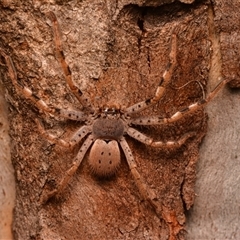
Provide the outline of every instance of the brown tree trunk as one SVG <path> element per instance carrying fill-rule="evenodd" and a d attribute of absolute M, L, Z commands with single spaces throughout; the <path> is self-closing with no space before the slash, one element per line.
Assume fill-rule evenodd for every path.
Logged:
<path fill-rule="evenodd" d="M 239 90 L 233 90 L 225 89 L 207 109 L 209 118 L 208 123 L 208 132 L 200 149 L 200 157 L 197 170 L 196 192 L 197 196 L 193 207 L 190 212 L 187 222 L 187 226 L 189 239 L 237 239 L 240 235 L 240 230 L 239 226 L 240 220 L 240 210 L 239 206 L 240 198 L 240 182 L 239 173 L 240 169 L 239 158 L 239 154 L 240 150 L 239 145 L 240 118 L 239 99 L 240 99 Z M 240 2 L 236 0 L 229 2 L 222 0 L 216 0 L 210 5 L 209 16 L 210 32 L 213 50 L 212 67 L 210 73 L 210 86 L 213 86 L 219 76 L 234 80 L 230 82 L 230 87 L 239 87 L 240 67 L 239 65 L 240 61 L 240 28 L 238 23 L 240 22 Z"/>
<path fill-rule="evenodd" d="M 238 134 L 239 128 L 239 92 L 225 89 L 208 105 L 209 118 L 207 131 L 207 118 L 203 109 L 185 116 L 178 122 L 160 126 L 136 127 L 141 132 L 159 141 L 172 141 L 180 139 L 187 132 L 194 132 L 194 137 L 190 138 L 183 146 L 172 150 L 152 148 L 126 136 L 128 142 L 138 166 L 138 170 L 148 186 L 156 195 L 156 204 L 160 210 L 160 215 L 147 202 L 143 201 L 131 174 L 123 153 L 121 165 L 114 177 L 104 180 L 95 178 L 90 170 L 86 155 L 76 174 L 62 193 L 45 204 L 39 201 L 42 194 L 57 184 L 70 166 L 80 147 L 76 147 L 73 151 L 54 145 L 39 135 L 34 118 L 42 119 L 46 130 L 66 140 L 82 124 L 53 117 L 40 111 L 21 95 L 17 94 L 4 66 L 5 62 L 2 57 L 1 64 L 2 76 L 9 104 L 10 133 L 12 141 L 12 158 L 17 184 L 13 227 L 14 239 L 183 239 L 187 236 L 190 239 L 234 238 L 240 234 L 239 225 L 239 159 Z M 239 87 L 239 23 L 239 2 L 235 0 L 229 5 L 223 1 L 126 1 L 57 1 L 53 4 L 46 1 L 21 2 L 1 1 L 1 48 L 12 58 L 18 74 L 18 82 L 32 89 L 34 93 L 48 104 L 62 108 L 70 106 L 81 109 L 80 105 L 68 89 L 55 55 L 54 44 L 51 23 L 45 14 L 50 10 L 55 13 L 60 24 L 64 52 L 75 82 L 90 99 L 94 108 L 113 104 L 127 107 L 137 102 L 145 100 L 153 96 L 163 73 L 168 66 L 171 47 L 172 34 L 177 34 L 177 63 L 172 79 L 159 103 L 143 112 L 144 116 L 159 115 L 166 118 L 204 97 L 203 89 L 209 93 L 222 77 L 233 80 L 230 86 Z M 208 133 L 201 146 L 199 162 L 199 147 L 206 132 Z"/>

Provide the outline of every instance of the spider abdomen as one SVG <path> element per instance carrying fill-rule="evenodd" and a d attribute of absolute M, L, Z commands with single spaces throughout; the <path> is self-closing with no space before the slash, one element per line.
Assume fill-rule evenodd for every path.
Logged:
<path fill-rule="evenodd" d="M 124 131 L 124 125 L 122 120 L 120 119 L 99 118 L 94 122 L 92 130 L 93 136 L 98 139 L 112 139 L 116 140 L 120 139 L 123 135 Z"/>
<path fill-rule="evenodd" d="M 90 151 L 89 156 L 89 163 L 94 173 L 98 176 L 109 176 L 113 174 L 116 170 L 119 165 L 121 160 L 119 147 L 117 142 L 116 140 L 112 140 L 106 141 L 101 139 L 97 139 L 94 143 Z"/>

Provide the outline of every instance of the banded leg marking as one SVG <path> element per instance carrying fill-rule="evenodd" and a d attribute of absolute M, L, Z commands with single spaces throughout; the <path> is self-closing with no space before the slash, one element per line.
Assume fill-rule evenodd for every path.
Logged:
<path fill-rule="evenodd" d="M 207 97 L 208 98 L 204 99 L 192 104 L 186 108 L 181 110 L 181 111 L 176 112 L 174 115 L 169 118 L 167 118 L 166 117 L 165 122 L 168 123 L 174 122 L 182 118 L 185 114 L 193 112 L 198 110 L 208 104 L 217 94 L 229 81 L 230 80 L 224 80 L 222 81 L 221 81 Z"/>
<path fill-rule="evenodd" d="M 144 134 L 133 128 L 128 128 L 127 130 L 127 134 L 138 141 L 150 146 L 158 148 L 175 148 L 179 147 L 185 143 L 187 139 L 195 135 L 195 133 L 194 132 L 190 132 L 184 135 L 183 137 L 176 141 L 169 141 L 165 142 L 159 141 L 154 141 L 154 139 L 149 137 Z"/>
<path fill-rule="evenodd" d="M 60 34 L 60 29 L 58 21 L 54 13 L 50 11 L 50 12 L 47 13 L 47 17 L 52 21 L 52 25 L 53 29 L 55 46 L 56 50 L 56 54 L 57 58 L 60 63 L 63 70 L 64 75 L 67 83 L 70 89 L 79 101 L 83 106 L 89 106 L 89 100 L 88 98 L 84 98 L 83 95 L 82 91 L 77 87 L 72 78 L 71 70 L 65 60 L 65 58 L 62 45 Z"/>
<path fill-rule="evenodd" d="M 77 132 L 73 134 L 73 135 L 68 142 L 62 139 L 60 139 L 52 134 L 47 132 L 44 128 L 41 122 L 37 119 L 35 119 L 38 129 L 41 135 L 48 140 L 48 141 L 63 147 L 67 148 L 71 148 L 73 147 L 81 141 L 86 135 L 90 133 L 91 130 L 90 129 L 88 126 L 84 126 L 80 128 Z"/>
<path fill-rule="evenodd" d="M 166 118 L 164 118 L 160 116 L 142 116 L 132 120 L 131 123 L 131 124 L 140 125 L 158 125 L 166 123 Z"/>
<path fill-rule="evenodd" d="M 63 191 L 79 167 L 86 153 L 93 142 L 94 139 L 92 135 L 89 135 L 88 137 L 81 147 L 75 159 L 72 164 L 72 165 L 66 172 L 64 176 L 58 185 L 54 190 L 42 195 L 40 200 L 42 204 L 43 203 L 46 203 L 50 198 Z"/>
<path fill-rule="evenodd" d="M 139 191 L 142 198 L 146 201 L 148 201 L 155 211 L 159 218 L 160 217 L 161 219 L 161 208 L 159 204 L 158 204 L 156 200 L 157 198 L 155 192 L 150 188 L 147 185 L 141 176 L 137 169 L 137 165 L 135 161 L 132 153 L 130 148 L 129 148 L 128 144 L 124 138 L 125 137 L 122 137 L 119 142 L 122 149 L 124 153 L 129 167 L 132 175 L 134 179 L 136 185 Z"/>
<path fill-rule="evenodd" d="M 169 57 L 170 57 L 170 61 L 165 71 L 162 76 L 156 91 L 155 94 L 155 96 L 151 98 L 141 102 L 135 104 L 127 108 L 126 111 L 127 114 L 131 114 L 135 113 L 140 112 L 152 105 L 158 102 L 163 95 L 164 92 L 166 87 L 169 83 L 171 79 L 172 74 L 176 64 L 177 41 L 175 34 L 172 35 L 172 40 L 171 51 Z"/>
<path fill-rule="evenodd" d="M 208 98 L 204 99 L 192 104 L 189 106 L 177 112 L 170 117 L 168 118 L 164 118 L 160 116 L 143 117 L 139 117 L 131 121 L 132 124 L 141 125 L 157 125 L 175 122 L 182 118 L 185 114 L 191 113 L 198 110 L 209 103 L 217 94 L 229 81 L 230 80 L 222 80 L 207 97 Z"/>
<path fill-rule="evenodd" d="M 0 48 L 0 54 L 4 57 L 6 64 L 8 68 L 8 72 L 14 86 L 17 92 L 21 94 L 26 98 L 31 100 L 36 107 L 40 110 L 47 112 L 56 116 L 61 116 L 68 119 L 79 121 L 83 121 L 86 119 L 84 113 L 80 111 L 72 110 L 61 109 L 54 107 L 50 107 L 41 99 L 31 91 L 28 87 L 24 86 L 17 81 L 17 73 L 11 58 L 3 51 Z"/>

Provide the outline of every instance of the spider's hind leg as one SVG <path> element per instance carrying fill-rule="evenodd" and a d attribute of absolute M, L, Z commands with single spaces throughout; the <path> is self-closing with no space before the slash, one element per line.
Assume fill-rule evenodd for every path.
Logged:
<path fill-rule="evenodd" d="M 60 182 L 55 189 L 49 192 L 45 193 L 42 194 L 40 198 L 40 202 L 44 204 L 45 203 L 51 198 L 55 196 L 59 193 L 63 191 L 63 190 L 67 185 L 77 170 L 81 163 L 85 155 L 92 143 L 93 143 L 94 139 L 92 135 L 91 136 L 90 134 L 81 147 L 78 153 L 71 166 L 66 172 L 64 176 L 61 180 Z"/>
<path fill-rule="evenodd" d="M 147 185 L 144 180 L 139 173 L 137 169 L 137 166 L 133 156 L 131 150 L 128 145 L 124 137 L 122 137 L 119 142 L 124 153 L 129 167 L 133 177 L 136 185 L 139 191 L 142 198 L 148 202 L 152 206 L 155 211 L 157 215 L 161 220 L 161 217 L 162 219 L 161 208 L 160 204 L 158 204 L 156 195 L 154 191 L 150 188 Z"/>

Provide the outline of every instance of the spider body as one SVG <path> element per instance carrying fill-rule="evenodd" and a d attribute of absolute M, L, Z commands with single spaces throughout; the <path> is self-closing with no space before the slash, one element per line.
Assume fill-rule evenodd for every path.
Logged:
<path fill-rule="evenodd" d="M 89 156 L 89 163 L 94 173 L 98 176 L 110 176 L 115 172 L 121 161 L 120 150 L 118 144 L 116 140 L 110 140 L 96 139 L 91 148 Z"/>
<path fill-rule="evenodd" d="M 171 43 L 170 60 L 168 65 L 160 80 L 153 97 L 142 101 L 123 109 L 115 106 L 111 107 L 103 107 L 99 109 L 95 109 L 91 104 L 88 99 L 84 98 L 83 94 L 72 79 L 71 72 L 65 60 L 60 39 L 59 26 L 56 17 L 51 11 L 48 15 L 53 24 L 53 30 L 55 38 L 56 54 L 63 70 L 68 87 L 82 105 L 91 111 L 86 112 L 78 110 L 59 108 L 49 106 L 28 88 L 18 83 L 17 74 L 11 58 L 0 48 L 0 53 L 5 59 L 9 71 L 9 75 L 17 91 L 32 102 L 36 107 L 47 114 L 51 114 L 83 123 L 83 126 L 76 130 L 76 131 L 69 140 L 63 140 L 47 132 L 37 118 L 36 121 L 37 125 L 41 134 L 49 141 L 67 148 L 72 148 L 82 142 L 79 150 L 70 167 L 57 185 L 52 191 L 42 194 L 41 201 L 45 202 L 49 199 L 62 191 L 67 185 L 77 170 L 89 149 L 89 163 L 94 172 L 99 176 L 110 175 L 114 173 L 121 161 L 120 148 L 122 149 L 133 178 L 142 198 L 148 201 L 155 210 L 159 217 L 161 214 L 160 206 L 156 204 L 156 196 L 152 189 L 149 188 L 137 169 L 137 165 L 135 161 L 131 150 L 124 136 L 127 135 L 141 143 L 152 147 L 163 148 L 179 148 L 190 138 L 194 136 L 195 132 L 187 132 L 181 138 L 168 141 L 156 141 L 151 137 L 144 134 L 133 127 L 136 125 L 158 125 L 172 123 L 176 122 L 185 115 L 196 111 L 200 109 L 212 100 L 217 93 L 228 81 L 226 80 L 221 81 L 211 93 L 205 99 L 198 101 L 168 117 L 164 118 L 161 116 L 138 116 L 139 113 L 157 103 L 163 95 L 166 87 L 170 82 L 176 63 L 176 52 L 177 38 L 175 34 L 172 35 Z"/>
<path fill-rule="evenodd" d="M 90 150 L 89 157 L 89 163 L 94 173 L 98 176 L 110 176 L 115 172 L 121 161 L 120 151 L 119 147 L 118 142 L 124 134 L 125 128 L 125 121 L 121 118 L 121 114 L 119 110 L 114 108 L 109 108 L 107 107 L 103 109 L 102 113 L 96 114 L 99 116 L 92 122 L 92 134 L 95 140 Z"/>

